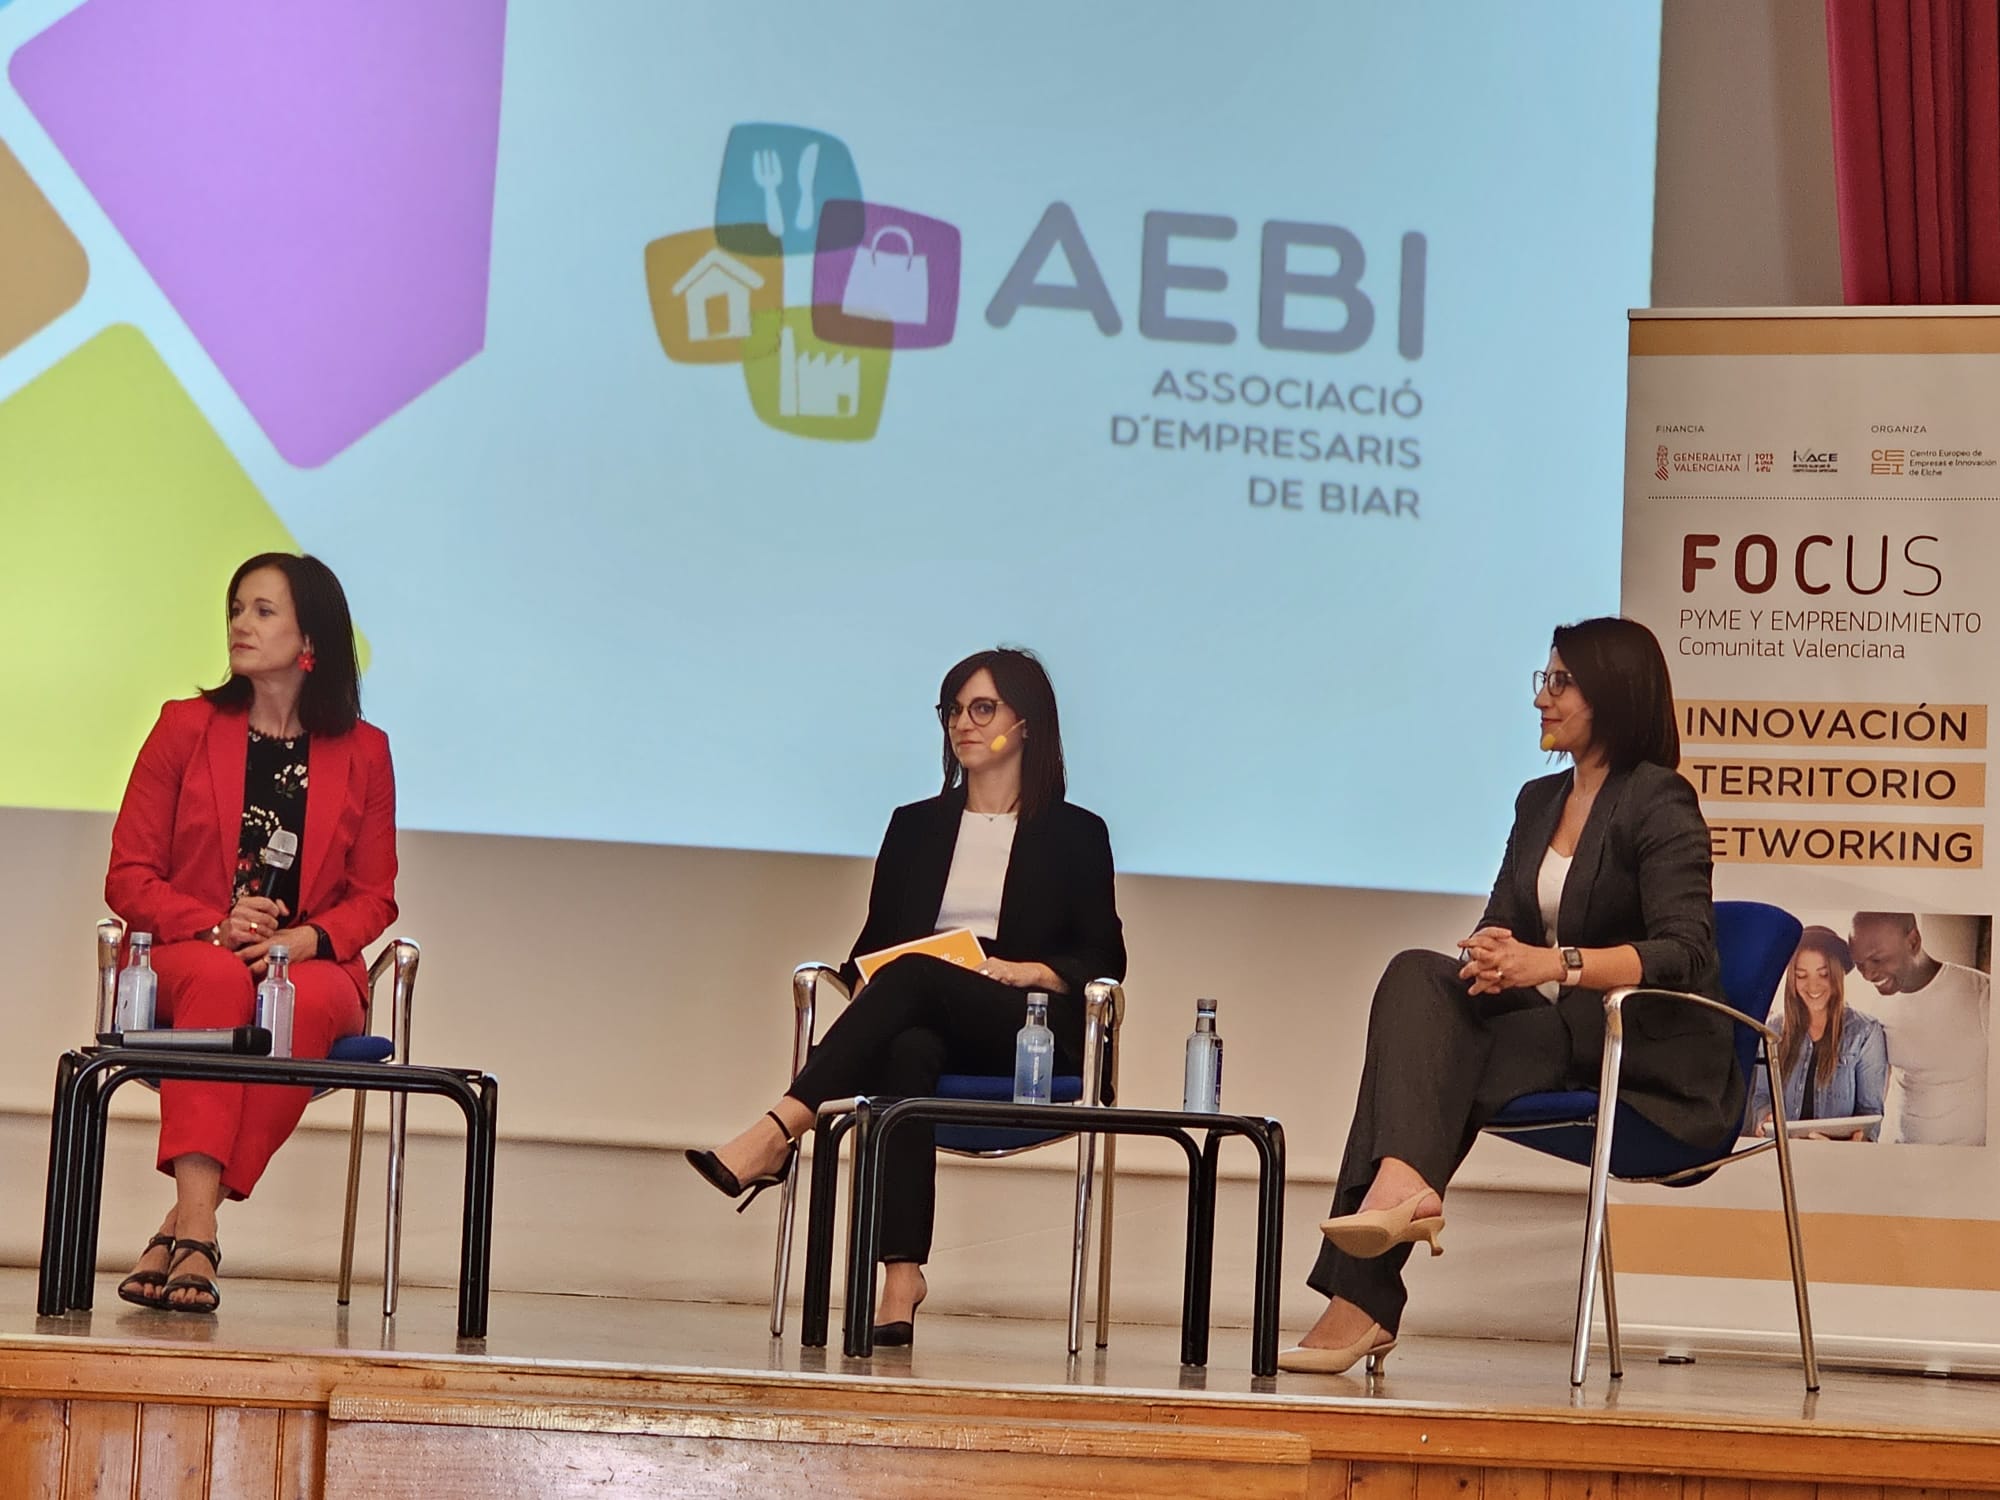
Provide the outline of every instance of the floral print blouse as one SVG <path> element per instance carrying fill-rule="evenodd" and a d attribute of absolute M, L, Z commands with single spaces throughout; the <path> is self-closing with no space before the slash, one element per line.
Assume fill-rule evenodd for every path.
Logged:
<path fill-rule="evenodd" d="M 295 858 L 290 868 L 278 871 L 268 893 L 263 889 L 264 869 L 260 857 L 272 833 L 282 828 L 303 842 L 308 788 L 309 736 L 303 733 L 292 739 L 269 737 L 252 730 L 248 737 L 243 810 L 233 894 L 235 900 L 251 894 L 267 894 L 296 916 L 298 909 L 301 862 Z"/>

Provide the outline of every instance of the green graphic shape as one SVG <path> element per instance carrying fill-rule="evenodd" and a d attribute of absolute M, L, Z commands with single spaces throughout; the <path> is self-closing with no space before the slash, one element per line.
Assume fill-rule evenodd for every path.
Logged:
<path fill-rule="evenodd" d="M 227 669 L 223 589 L 243 558 L 265 550 L 299 550 L 291 535 L 138 329 L 114 325 L 0 405 L 0 703 L 0 805 L 109 811 L 119 804 L 136 751 L 164 699 L 186 697 L 221 680 Z"/>
<path fill-rule="evenodd" d="M 799 436 L 828 441 L 864 441 L 874 436 L 885 404 L 891 352 L 888 348 L 862 348 L 830 343 L 814 335 L 814 308 L 802 306 L 761 311 L 755 315 L 743 365 L 747 387 L 756 415 L 769 426 Z"/>

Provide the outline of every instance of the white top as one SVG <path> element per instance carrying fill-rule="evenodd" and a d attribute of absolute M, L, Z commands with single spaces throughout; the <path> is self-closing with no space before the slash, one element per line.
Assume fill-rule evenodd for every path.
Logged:
<path fill-rule="evenodd" d="M 1016 814 L 985 814 L 967 810 L 963 814 L 948 875 L 934 929 L 941 932 L 963 928 L 988 941 L 996 937 L 1003 890 L 1017 826 Z"/>
<path fill-rule="evenodd" d="M 1573 861 L 1573 855 L 1561 855 L 1551 845 L 1546 851 L 1537 876 L 1537 900 L 1549 944 L 1560 947 L 1557 929 L 1557 918 L 1564 889 Z M 1556 981 L 1547 981 L 1537 986 L 1537 992 L 1552 1003 L 1559 997 L 1561 985 Z"/>
<path fill-rule="evenodd" d="M 1990 979 L 1984 972 L 1946 961 L 1928 984 L 1916 991 L 1869 996 L 1857 977 L 1850 981 L 1849 1004 L 1875 1016 L 1885 1028 L 1891 1075 L 1889 1114 L 1895 1115 L 1900 1101 L 1899 1142 L 1982 1146 L 1986 1142 L 1988 1050 L 1990 1027 Z"/>

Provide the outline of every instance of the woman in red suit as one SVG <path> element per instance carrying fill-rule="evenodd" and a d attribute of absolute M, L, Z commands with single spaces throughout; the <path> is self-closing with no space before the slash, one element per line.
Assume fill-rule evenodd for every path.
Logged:
<path fill-rule="evenodd" d="M 274 943 L 288 947 L 296 995 L 294 1056 L 324 1058 L 336 1038 L 362 1030 L 366 946 L 397 916 L 393 773 L 386 735 L 359 719 L 359 676 L 349 609 L 335 574 L 313 558 L 267 552 L 239 566 L 226 594 L 230 677 L 198 698 L 167 702 L 139 754 L 114 827 L 105 899 L 129 930 L 153 935 L 160 1024 L 194 1028 L 246 1026 Z M 176 1202 L 118 1294 L 143 1305 L 204 1314 L 220 1305 L 216 1213 L 222 1198 L 245 1199 L 304 1111 L 308 1089 L 167 1081 L 162 1085 L 159 1169 L 175 1178 Z M 297 857 L 288 869 L 267 873 L 259 856 L 280 828 L 296 836 Z"/>

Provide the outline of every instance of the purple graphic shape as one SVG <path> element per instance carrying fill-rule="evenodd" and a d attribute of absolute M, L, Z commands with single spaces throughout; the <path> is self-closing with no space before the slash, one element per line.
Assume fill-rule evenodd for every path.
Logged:
<path fill-rule="evenodd" d="M 813 332 L 824 341 L 851 346 L 917 349 L 943 346 L 953 338 L 958 304 L 962 242 L 958 228 L 942 220 L 889 205 L 834 199 L 822 208 L 819 247 L 813 261 Z"/>
<path fill-rule="evenodd" d="M 485 335 L 506 0 L 302 0 L 247 5 L 236 0 L 89 0 L 17 50 L 10 71 L 16 88 L 281 454 L 299 467 L 326 462 L 482 349 Z"/>

